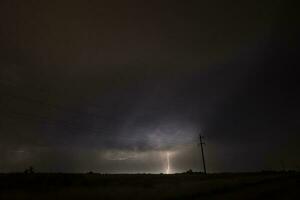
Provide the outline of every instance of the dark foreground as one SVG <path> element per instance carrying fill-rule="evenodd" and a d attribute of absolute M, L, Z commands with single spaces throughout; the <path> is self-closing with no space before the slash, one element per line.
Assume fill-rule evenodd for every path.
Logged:
<path fill-rule="evenodd" d="M 300 195 L 300 174 L 295 172 L 275 173 L 262 173 L 223 174 L 214 174 L 206 175 L 194 173 L 188 174 L 162 175 L 151 175 L 144 174 L 132 175 L 128 174 L 120 175 L 86 174 L 0 174 L 0 200 L 13 199 L 41 199 L 46 200 L 51 199 L 102 199 L 106 200 L 113 199 L 141 199 L 145 200 L 149 199 L 153 200 L 162 199 L 261 199 L 299 199 Z"/>

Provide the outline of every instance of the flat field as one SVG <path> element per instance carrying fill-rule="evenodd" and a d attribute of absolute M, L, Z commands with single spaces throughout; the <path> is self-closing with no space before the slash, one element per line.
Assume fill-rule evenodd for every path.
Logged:
<path fill-rule="evenodd" d="M 99 199 L 108 200 L 112 199 L 145 200 L 149 199 L 153 200 L 166 199 L 181 199 L 185 200 L 192 199 L 279 199 L 299 199 L 300 195 L 300 174 L 296 172 L 262 172 L 258 173 L 236 173 L 210 174 L 206 175 L 199 173 L 189 173 L 167 175 L 159 174 L 66 174 L 60 173 L 50 174 L 44 173 L 24 174 L 20 173 L 0 174 L 0 200 L 13 199 L 39 200 L 74 199 Z"/>

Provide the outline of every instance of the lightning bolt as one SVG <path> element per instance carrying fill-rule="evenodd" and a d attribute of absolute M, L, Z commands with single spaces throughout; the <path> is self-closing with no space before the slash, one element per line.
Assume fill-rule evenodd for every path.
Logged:
<path fill-rule="evenodd" d="M 166 174 L 170 174 L 170 155 L 168 151 L 166 154 L 167 161 L 167 165 Z"/>

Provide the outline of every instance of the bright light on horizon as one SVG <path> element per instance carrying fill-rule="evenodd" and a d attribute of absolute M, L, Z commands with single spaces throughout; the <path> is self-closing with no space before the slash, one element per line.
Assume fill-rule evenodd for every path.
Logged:
<path fill-rule="evenodd" d="M 166 153 L 167 163 L 166 174 L 170 174 L 171 169 L 170 168 L 170 153 L 168 152 Z"/>

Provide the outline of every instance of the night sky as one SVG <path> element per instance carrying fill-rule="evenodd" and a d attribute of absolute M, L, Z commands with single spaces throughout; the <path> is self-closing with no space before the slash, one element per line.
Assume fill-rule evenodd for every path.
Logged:
<path fill-rule="evenodd" d="M 201 0 L 195 1 L 132 1 L 119 0 L 101 1 L 53 0 L 49 1 L 31 0 L 0 0 L 0 172 L 22 171 L 30 166 L 41 172 L 86 172 L 91 171 L 105 173 L 165 173 L 167 168 L 167 154 L 169 154 L 170 172 L 181 172 L 191 169 L 195 171 L 202 171 L 201 154 L 197 139 L 200 132 L 205 138 L 205 151 L 208 172 L 300 169 L 300 117 L 299 48 L 296 31 L 299 21 L 299 13 L 289 1 L 274 0 L 270 1 L 233 1 Z"/>

